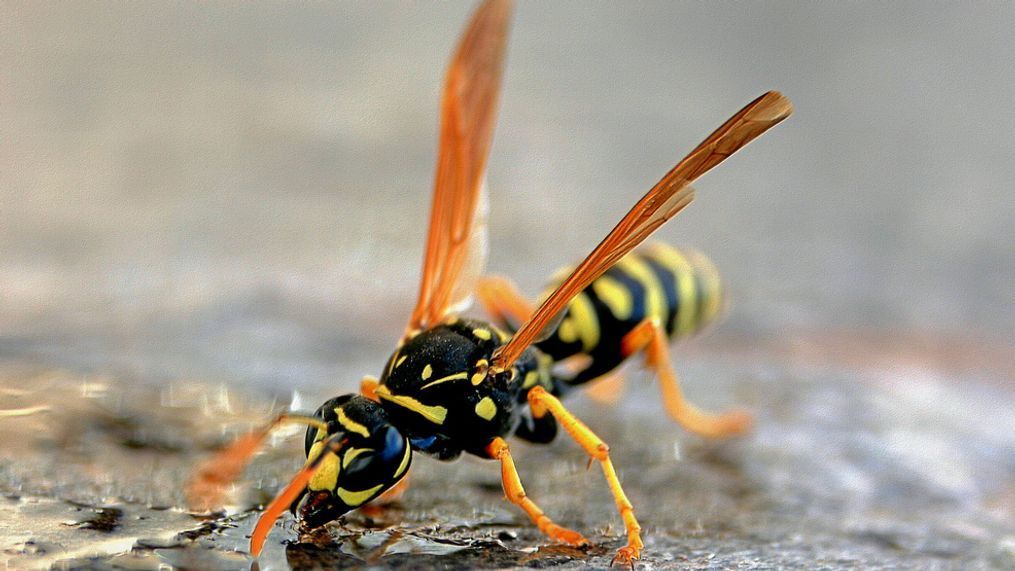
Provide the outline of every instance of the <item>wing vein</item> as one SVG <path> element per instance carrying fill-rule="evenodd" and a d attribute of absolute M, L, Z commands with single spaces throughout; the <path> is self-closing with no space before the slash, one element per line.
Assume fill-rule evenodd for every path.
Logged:
<path fill-rule="evenodd" d="M 695 191 L 689 185 L 696 179 L 790 115 L 793 110 L 789 100 L 777 92 L 768 92 L 747 105 L 714 131 L 643 196 L 589 255 L 544 301 L 507 344 L 497 351 L 491 365 L 500 370 L 508 368 L 529 345 L 547 334 L 546 328 L 556 323 L 557 317 L 574 297 L 693 200 Z"/>

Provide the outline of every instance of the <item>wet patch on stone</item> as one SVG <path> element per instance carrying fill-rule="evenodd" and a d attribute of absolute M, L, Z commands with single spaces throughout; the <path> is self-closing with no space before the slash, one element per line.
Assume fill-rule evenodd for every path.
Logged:
<path fill-rule="evenodd" d="M 529 496 L 559 523 L 582 532 L 594 545 L 579 549 L 549 544 L 527 518 L 504 500 L 497 463 L 470 458 L 449 464 L 418 457 L 406 496 L 382 509 L 351 513 L 341 522 L 301 535 L 289 513 L 276 523 L 258 561 L 245 554 L 259 510 L 302 464 L 301 439 L 281 436 L 258 457 L 237 484 L 231 507 L 221 513 L 200 518 L 183 511 L 183 485 L 195 465 L 222 444 L 271 417 L 280 405 L 264 398 L 191 382 L 153 387 L 110 378 L 90 379 L 58 372 L 0 372 L 0 409 L 59 408 L 66 414 L 41 413 L 0 418 L 0 552 L 5 563 L 15 568 L 126 569 L 313 569 L 373 566 L 385 568 L 605 568 L 625 539 L 615 508 L 598 468 L 588 469 L 586 456 L 565 437 L 549 446 L 512 445 L 516 462 Z M 741 440 L 715 443 L 688 435 L 663 416 L 654 387 L 634 387 L 618 405 L 606 409 L 577 396 L 569 405 L 604 437 L 643 527 L 645 568 L 763 567 L 797 569 L 871 567 L 1015 568 L 1015 483 L 1015 428 L 1008 412 L 1015 404 L 1012 392 L 974 379 L 946 379 L 929 371 L 897 373 L 823 370 L 754 362 L 687 362 L 682 371 L 686 379 L 712 379 L 707 389 L 692 383 L 687 388 L 701 406 L 717 410 L 732 401 L 751 407 L 758 416 L 754 433 Z"/>
<path fill-rule="evenodd" d="M 92 530 L 107 533 L 112 533 L 121 527 L 122 519 L 125 513 L 122 509 L 114 507 L 93 507 L 71 502 L 71 505 L 83 511 L 85 519 L 71 525 L 73 525 L 81 529 Z"/>

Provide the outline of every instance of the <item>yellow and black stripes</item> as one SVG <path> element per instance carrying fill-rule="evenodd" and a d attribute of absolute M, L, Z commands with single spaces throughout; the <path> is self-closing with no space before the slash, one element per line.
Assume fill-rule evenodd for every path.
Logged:
<path fill-rule="evenodd" d="M 706 257 L 694 251 L 678 249 L 662 244 L 654 244 L 631 253 L 597 279 L 569 304 L 566 314 L 554 335 L 538 344 L 538 348 L 557 361 L 581 354 L 593 357 L 589 367 L 568 380 L 568 384 L 579 384 L 601 376 L 618 366 L 627 356 L 621 349 L 622 337 L 647 318 L 652 318 L 662 325 L 668 337 L 672 339 L 689 336 L 712 324 L 720 317 L 725 304 L 722 283 L 714 266 Z"/>
<path fill-rule="evenodd" d="M 519 422 L 518 410 L 524 406 L 526 390 L 535 386 L 554 387 L 550 369 L 553 361 L 535 350 L 528 351 L 507 371 L 493 371 L 489 361 L 495 350 L 509 340 L 509 334 L 488 323 L 464 318 L 454 318 L 409 337 L 391 357 L 375 392 L 392 422 L 409 437 L 415 449 L 443 459 L 449 459 L 463 452 L 482 452 L 491 438 L 511 433 Z"/>
<path fill-rule="evenodd" d="M 408 471 L 411 461 L 412 449 L 409 440 L 392 425 L 382 407 L 373 401 L 358 395 L 346 395 L 326 401 L 315 414 L 325 426 L 311 426 L 306 433 L 307 466 L 316 467 L 306 482 L 306 490 L 296 501 L 293 507 L 304 521 L 319 524 L 330 520 L 373 499 L 402 479 Z"/>
<path fill-rule="evenodd" d="M 654 244 L 634 254 L 643 258 L 665 284 L 669 312 L 665 321 L 666 330 L 671 339 L 692 335 L 714 323 L 720 317 L 725 304 L 724 289 L 717 270 L 709 259 L 697 251 L 686 249 L 678 249 L 662 244 Z"/>

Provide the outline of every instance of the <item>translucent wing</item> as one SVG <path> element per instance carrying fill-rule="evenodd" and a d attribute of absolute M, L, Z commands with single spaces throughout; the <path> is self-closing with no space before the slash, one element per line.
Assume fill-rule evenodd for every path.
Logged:
<path fill-rule="evenodd" d="M 723 124 L 671 170 L 639 201 L 596 248 L 544 301 L 508 343 L 496 352 L 491 366 L 502 370 L 508 368 L 526 348 L 544 334 L 571 300 L 593 281 L 645 239 L 660 226 L 689 204 L 695 192 L 689 185 L 696 179 L 773 126 L 792 114 L 792 104 L 779 92 L 768 92 L 749 104 Z"/>
<path fill-rule="evenodd" d="M 481 185 L 478 199 L 474 210 L 471 235 L 467 240 L 467 248 L 465 260 L 456 283 L 452 291 L 449 304 L 444 313 L 454 313 L 464 311 L 471 304 L 476 286 L 480 277 L 485 272 L 489 249 L 488 232 L 487 228 L 489 209 L 488 187 L 485 178 Z"/>
<path fill-rule="evenodd" d="M 407 327 L 411 331 L 434 325 L 448 313 L 467 300 L 474 284 L 465 282 L 480 275 L 485 255 L 485 230 L 481 221 L 483 178 L 493 131 L 511 8 L 511 2 L 502 0 L 487 0 L 477 10 L 459 43 L 447 73 L 441 106 L 442 112 L 438 158 L 429 230 L 418 300 Z"/>

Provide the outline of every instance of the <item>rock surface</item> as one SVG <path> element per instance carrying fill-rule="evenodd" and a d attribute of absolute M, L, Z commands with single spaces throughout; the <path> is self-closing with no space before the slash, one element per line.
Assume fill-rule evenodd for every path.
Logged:
<path fill-rule="evenodd" d="M 813 361 L 816 343 L 803 350 L 730 350 L 723 356 L 695 353 L 681 367 L 688 391 L 701 405 L 716 408 L 735 401 L 756 412 L 756 429 L 746 438 L 718 443 L 687 435 L 665 417 L 645 373 L 629 365 L 626 395 L 609 409 L 579 396 L 572 405 L 609 443 L 626 489 L 645 529 L 644 568 L 1011 568 L 1015 563 L 1015 400 L 1002 370 L 980 375 L 906 367 L 858 367 L 842 360 Z M 448 464 L 417 456 L 410 489 L 399 502 L 369 516 L 358 512 L 312 536 L 298 537 L 289 515 L 277 524 L 257 565 L 244 553 L 258 510 L 301 464 L 299 438 L 281 436 L 247 471 L 227 515 L 202 520 L 183 511 L 182 485 L 195 462 L 284 405 L 231 388 L 183 381 L 157 387 L 115 378 L 92 378 L 27 366 L 5 368 L 0 409 L 25 409 L 24 415 L 2 417 L 5 458 L 0 467 L 0 548 L 9 566 L 73 568 L 309 569 L 368 564 L 396 568 L 606 567 L 623 540 L 619 521 L 598 469 L 586 470 L 582 452 L 562 439 L 547 447 L 515 445 L 516 460 L 530 495 L 561 523 L 584 532 L 596 545 L 584 550 L 548 544 L 522 514 L 503 500 L 496 465 L 472 458 Z"/>

